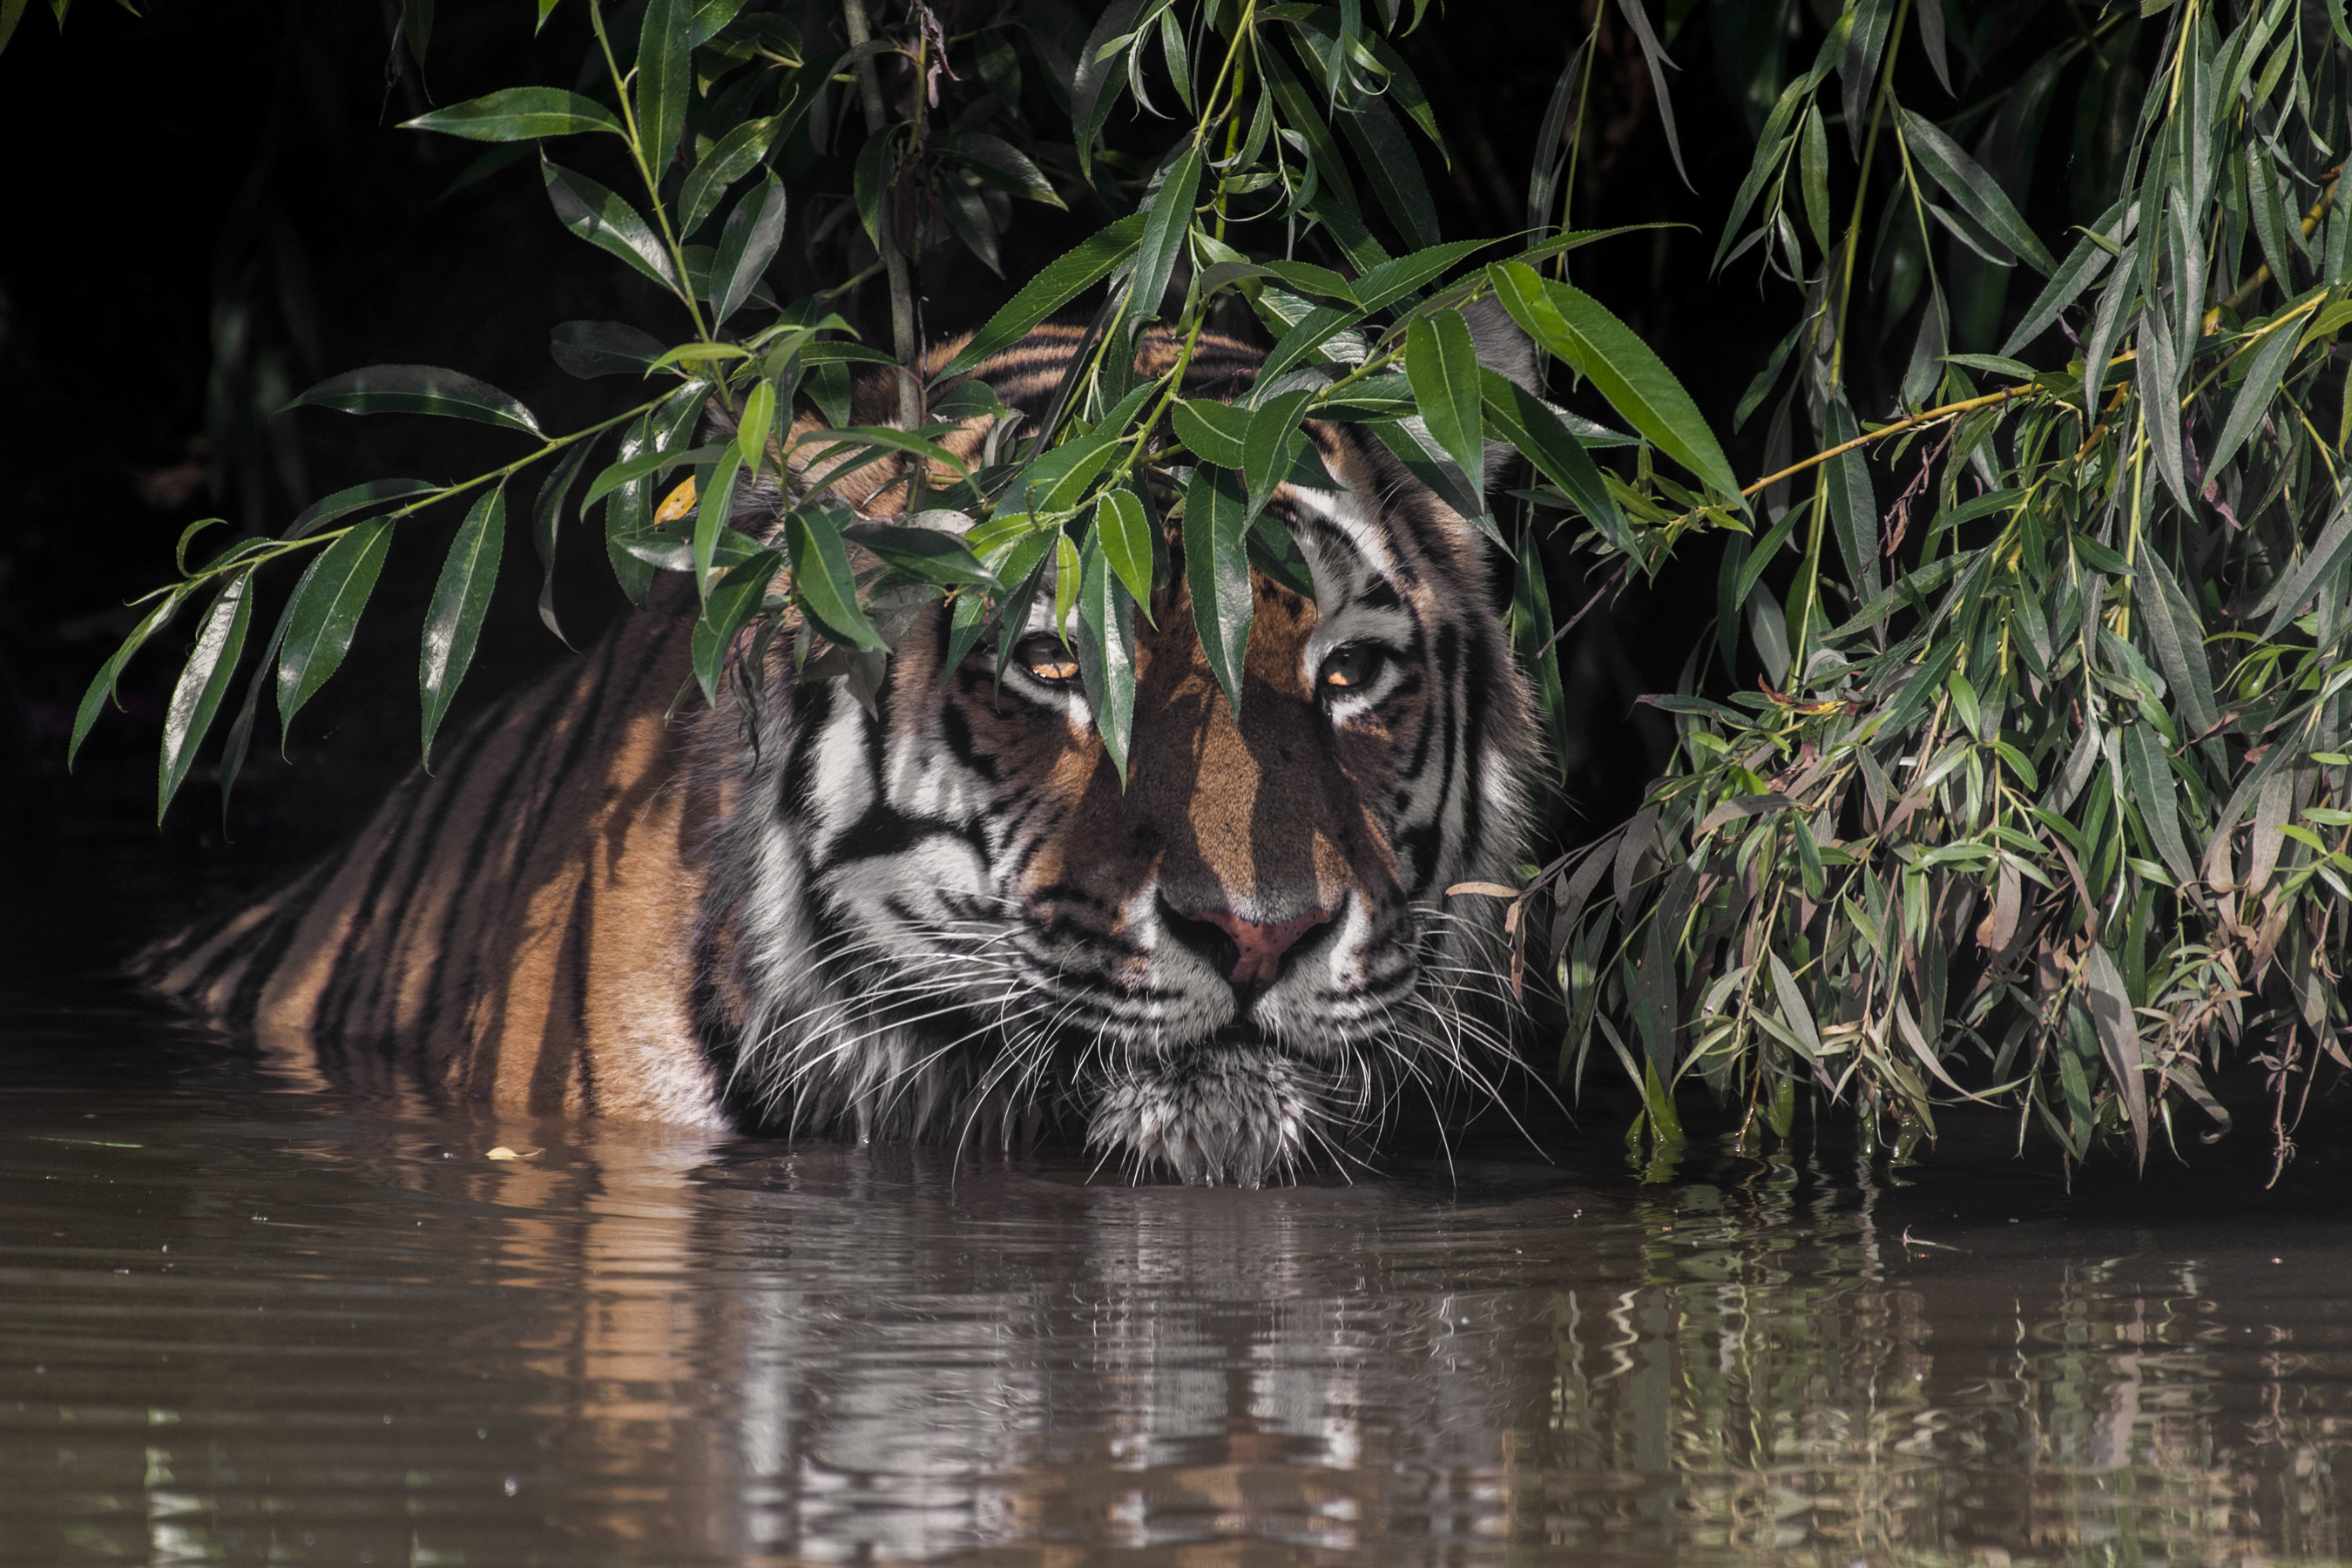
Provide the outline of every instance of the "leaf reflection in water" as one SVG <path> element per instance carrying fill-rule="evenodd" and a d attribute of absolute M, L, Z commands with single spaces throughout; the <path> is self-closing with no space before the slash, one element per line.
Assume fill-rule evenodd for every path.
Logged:
<path fill-rule="evenodd" d="M 1713 1181 L 1644 1191 L 1512 1163 L 1258 1194 L 1085 1186 L 1082 1165 L 949 1165 L 933 1154 L 740 1142 L 289 1093 L 235 1058 L 77 1084 L 64 1048 L 10 1057 L 28 1092 L 0 1094 L 0 1556 L 28 1561 L 668 1563 L 944 1559 L 992 1563 L 1485 1561 L 1549 1555 L 1617 1563 L 1978 1563 L 2328 1559 L 2347 1550 L 2334 1468 L 2344 1456 L 2352 1262 L 2343 1225 L 2108 1224 L 2057 1206 L 2053 1186 L 2015 1166 L 1876 1191 L 1816 1163 L 1722 1161 Z M 489 1147 L 543 1150 L 531 1161 L 486 1162 Z"/>

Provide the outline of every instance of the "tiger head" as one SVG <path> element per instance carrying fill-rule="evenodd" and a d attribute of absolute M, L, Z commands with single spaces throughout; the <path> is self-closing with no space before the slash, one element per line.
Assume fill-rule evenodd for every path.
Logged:
<path fill-rule="evenodd" d="M 1107 1160 L 1195 1182 L 1257 1184 L 1376 1126 L 1394 1093 L 1488 1088 L 1509 1058 L 1495 1019 L 1497 942 L 1492 917 L 1448 907 L 1449 884 L 1508 875 L 1526 837 L 1531 706 L 1497 616 L 1486 546 L 1471 525 L 1352 426 L 1308 426 L 1337 490 L 1281 486 L 1272 503 L 1312 574 L 1312 595 L 1254 571 L 1254 613 L 1237 706 L 1228 700 L 1195 634 L 1181 567 L 1139 624 L 1132 753 L 1123 780 L 1097 733 L 1083 679 L 1042 594 L 1000 674 L 992 637 L 949 668 L 949 617 L 929 610 L 899 640 L 877 688 L 860 695 L 847 679 L 755 681 L 720 761 L 739 786 L 711 850 L 715 876 L 701 925 L 709 1038 L 737 1116 L 753 1126 L 879 1136 L 1014 1137 L 1048 1121 L 1083 1132 Z M 1044 358 L 1055 344 L 1044 334 L 981 372 L 1018 408 L 1024 353 Z M 1213 343 L 1194 372 L 1247 385 L 1249 350 Z"/>

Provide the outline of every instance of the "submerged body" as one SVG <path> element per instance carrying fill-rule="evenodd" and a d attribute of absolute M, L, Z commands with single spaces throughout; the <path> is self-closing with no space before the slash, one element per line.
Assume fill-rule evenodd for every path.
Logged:
<path fill-rule="evenodd" d="M 1353 427 L 1308 426 L 1339 490 L 1282 486 L 1274 503 L 1313 576 L 1312 597 L 1258 573 L 1240 710 L 1228 704 L 1194 636 L 1180 569 L 1139 626 L 1132 758 L 1122 786 L 1043 600 L 1000 680 L 992 638 L 950 669 L 947 615 L 929 609 L 900 638 L 869 704 L 845 678 L 795 683 L 778 639 L 757 679 L 732 679 L 716 707 L 669 714 L 689 671 L 694 595 L 676 578 L 586 656 L 504 701 L 395 790 L 352 847 L 267 899 L 158 945 L 143 963 L 158 988 L 252 1031 L 279 1059 L 346 1083 L 396 1082 L 545 1109 L 862 1137 L 1008 1137 L 1046 1122 L 1080 1131 L 1109 1159 L 1198 1181 L 1257 1182 L 1379 1121 L 1392 1095 L 1486 1087 L 1506 1062 L 1476 1005 L 1498 994 L 1492 927 L 1444 907 L 1450 883 L 1507 876 L 1521 847 L 1530 721 L 1475 530 Z M 1017 411 L 1049 401 L 1076 335 L 1047 328 L 977 371 Z M 1251 384 L 1252 351 L 1205 342 L 1186 393 L 1231 397 Z M 849 499 L 866 516 L 896 516 L 908 487 L 889 469 L 867 468 Z M 887 386 L 862 387 L 861 422 L 884 423 Z M 984 419 L 949 443 L 978 448 Z"/>

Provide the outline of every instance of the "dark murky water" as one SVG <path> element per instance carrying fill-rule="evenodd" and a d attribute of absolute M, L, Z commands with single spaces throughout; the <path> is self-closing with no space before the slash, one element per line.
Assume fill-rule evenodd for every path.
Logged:
<path fill-rule="evenodd" d="M 2335 1559 L 2352 1549 L 2336 1470 L 2352 1459 L 2352 1221 L 2100 1218 L 2132 1207 L 2065 1200 L 2044 1160 L 1873 1192 L 1819 1161 L 1720 1162 L 1711 1179 L 1641 1191 L 1601 1163 L 1581 1176 L 1526 1160 L 1263 1194 L 1086 1186 L 1079 1168 L 949 1168 L 934 1156 L 716 1142 L 638 1129 L 360 1108 L 278 1084 L 228 1050 L 180 1039 L 148 1015 L 47 1005 L 0 1020 L 0 1561 L 497 1565 L 933 1560 L 995 1563 L 2200 1562 Z M 545 1151 L 534 1160 L 486 1159 L 499 1144 Z"/>

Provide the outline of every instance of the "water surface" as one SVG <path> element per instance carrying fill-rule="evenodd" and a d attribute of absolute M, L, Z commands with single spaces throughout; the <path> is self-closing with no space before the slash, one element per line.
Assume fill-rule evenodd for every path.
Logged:
<path fill-rule="evenodd" d="M 1701 1159 L 1679 1185 L 1641 1189 L 1602 1155 L 1561 1167 L 1508 1151 L 1338 1184 L 1246 1193 L 1088 1185 L 1084 1165 L 782 1144 L 346 1100 L 278 1082 L 236 1051 L 105 998 L 16 1004 L 0 1014 L 0 1561 L 509 1565 L 938 1561 L 975 1563 L 2286 1562 L 2352 1552 L 2338 1483 L 2352 1405 L 2352 1231 L 2313 1203 L 2196 1209 L 2174 1187 L 2069 1198 L 2049 1157 L 1932 1165 L 1904 1188 L 1806 1149 L 1769 1160 Z"/>

